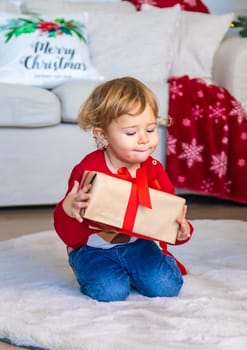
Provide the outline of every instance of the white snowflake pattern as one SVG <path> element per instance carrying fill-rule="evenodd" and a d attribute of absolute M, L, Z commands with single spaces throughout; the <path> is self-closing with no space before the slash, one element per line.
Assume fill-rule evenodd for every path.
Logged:
<path fill-rule="evenodd" d="M 240 158 L 237 163 L 239 167 L 244 167 L 246 164 L 246 160 L 244 158 Z"/>
<path fill-rule="evenodd" d="M 205 147 L 201 145 L 197 145 L 196 139 L 194 137 L 191 142 L 191 144 L 186 143 L 182 143 L 182 147 L 183 151 L 179 156 L 178 158 L 181 159 L 186 159 L 187 166 L 190 168 L 194 165 L 195 162 L 202 162 L 202 157 L 200 153 L 204 148 Z"/>
<path fill-rule="evenodd" d="M 170 85 L 170 88 L 171 98 L 174 99 L 178 96 L 181 97 L 183 96 L 182 88 L 183 88 L 182 84 L 178 84 L 176 81 L 172 81 Z"/>
<path fill-rule="evenodd" d="M 231 191 L 231 186 L 232 182 L 233 181 L 229 180 L 225 182 L 224 185 L 224 190 L 226 193 L 230 193 Z"/>
<path fill-rule="evenodd" d="M 176 154 L 176 147 L 177 139 L 172 136 L 173 135 L 168 134 L 167 137 L 167 155 Z"/>
<path fill-rule="evenodd" d="M 246 141 L 247 139 L 247 132 L 242 132 L 240 136 L 240 139 L 244 141 Z"/>
<path fill-rule="evenodd" d="M 191 5 L 189 6 L 195 7 L 197 3 L 197 1 L 195 0 L 183 0 L 183 3 L 186 4 Z"/>
<path fill-rule="evenodd" d="M 217 93 L 217 95 L 216 95 L 218 99 L 224 100 L 223 99 L 225 98 L 225 94 L 223 93 Z"/>
<path fill-rule="evenodd" d="M 191 120 L 188 118 L 183 118 L 182 121 L 182 125 L 186 127 L 192 126 L 191 125 Z"/>
<path fill-rule="evenodd" d="M 218 100 L 216 104 L 217 105 L 212 106 L 211 104 L 209 107 L 209 118 L 212 118 L 216 124 L 218 124 L 220 120 L 226 120 L 226 116 L 225 114 L 226 110 L 225 107 L 222 107 L 220 102 Z"/>
<path fill-rule="evenodd" d="M 227 145 L 229 142 L 229 131 L 228 133 L 229 129 L 229 126 L 226 124 L 224 124 L 222 130 L 223 128 L 224 135 L 222 137 L 221 141 L 223 145 Z"/>
<path fill-rule="evenodd" d="M 178 182 L 182 184 L 184 183 L 186 179 L 185 176 L 181 175 L 180 174 L 177 178 Z"/>
<path fill-rule="evenodd" d="M 245 112 L 241 105 L 238 101 L 232 100 L 231 102 L 233 107 L 229 114 L 231 116 L 236 116 L 237 118 L 238 125 L 239 124 L 241 124 L 246 116 Z"/>
<path fill-rule="evenodd" d="M 228 144 L 228 140 L 229 141 L 227 136 L 224 136 L 222 139 L 222 143 L 226 145 Z"/>
<path fill-rule="evenodd" d="M 146 5 L 155 6 L 158 4 L 158 1 L 152 0 L 138 0 L 138 4 L 142 5 Z"/>
<path fill-rule="evenodd" d="M 204 94 L 203 90 L 198 90 L 197 93 L 197 97 L 201 99 L 204 98 Z M 199 79 L 196 80 L 199 82 Z"/>
<path fill-rule="evenodd" d="M 214 182 L 213 181 L 209 179 L 205 179 L 204 181 L 203 179 L 201 186 L 201 190 L 207 193 L 213 192 L 212 191 L 214 186 Z"/>
<path fill-rule="evenodd" d="M 227 169 L 227 156 L 225 152 L 223 150 L 220 154 L 212 155 L 211 166 L 209 169 L 213 171 L 219 178 L 223 177 L 226 173 Z"/>
<path fill-rule="evenodd" d="M 196 120 L 203 118 L 203 110 L 199 105 L 195 105 L 195 107 L 192 107 L 192 118 L 194 118 Z"/>

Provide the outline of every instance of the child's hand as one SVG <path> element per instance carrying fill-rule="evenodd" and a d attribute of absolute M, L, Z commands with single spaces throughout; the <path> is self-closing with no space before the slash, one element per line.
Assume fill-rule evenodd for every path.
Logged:
<path fill-rule="evenodd" d="M 179 227 L 177 235 L 177 240 L 181 241 L 186 240 L 191 237 L 190 231 L 190 227 L 188 222 L 185 217 L 186 217 L 187 209 L 187 205 L 185 205 L 183 209 L 183 212 L 180 218 L 177 219 L 177 221 L 179 225 Z"/>
<path fill-rule="evenodd" d="M 88 193 L 88 192 L 91 187 L 91 185 L 90 184 L 80 189 L 79 181 L 75 181 L 73 187 L 69 193 L 68 193 L 63 202 L 63 208 L 67 215 L 73 218 L 75 218 L 80 224 L 83 220 L 83 219 L 81 215 L 81 209 L 85 208 L 88 206 L 88 202 L 92 194 Z"/>

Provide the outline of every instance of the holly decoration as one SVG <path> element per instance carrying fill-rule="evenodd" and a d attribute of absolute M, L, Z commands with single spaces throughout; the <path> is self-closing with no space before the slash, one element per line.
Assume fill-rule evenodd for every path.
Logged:
<path fill-rule="evenodd" d="M 242 37 L 247 37 L 247 16 L 240 16 L 236 19 L 238 20 L 233 21 L 231 25 L 232 28 L 241 28 L 240 32 L 239 30 L 239 35 Z"/>
<path fill-rule="evenodd" d="M 22 18 L 12 19 L 9 24 L 4 28 L 8 30 L 5 35 L 6 38 L 5 42 L 8 42 L 13 36 L 17 37 L 24 34 L 28 34 L 33 33 L 38 30 L 41 33 L 46 33 L 50 37 L 54 37 L 65 34 L 66 35 L 75 35 L 86 44 L 86 39 L 84 33 L 85 26 L 83 23 L 73 20 L 73 19 L 68 21 L 63 18 L 57 18 L 52 21 L 46 21 L 40 17 L 34 16 L 30 19 Z"/>

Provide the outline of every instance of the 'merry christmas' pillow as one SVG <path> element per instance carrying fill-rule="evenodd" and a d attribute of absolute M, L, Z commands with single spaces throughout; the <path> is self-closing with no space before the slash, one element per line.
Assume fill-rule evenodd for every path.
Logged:
<path fill-rule="evenodd" d="M 89 55 L 86 22 L 87 24 L 87 14 L 81 14 L 78 16 L 73 15 L 49 16 L 27 16 L 21 15 L 17 16 L 1 13 L 0 16 L 0 81 L 8 83 L 18 83 L 52 88 L 70 79 L 99 79 L 97 72 L 91 64 Z"/>

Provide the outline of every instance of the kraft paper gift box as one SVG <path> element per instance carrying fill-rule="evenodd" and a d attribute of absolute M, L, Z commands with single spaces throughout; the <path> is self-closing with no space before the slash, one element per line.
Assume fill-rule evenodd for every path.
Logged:
<path fill-rule="evenodd" d="M 88 207 L 82 211 L 83 218 L 89 222 L 93 227 L 102 228 L 102 230 L 109 230 L 129 234 L 133 233 L 139 235 L 155 240 L 163 241 L 174 244 L 176 240 L 178 226 L 176 219 L 181 216 L 183 208 L 185 203 L 185 199 L 177 196 L 165 193 L 165 192 L 148 187 L 147 178 L 141 174 L 137 174 L 135 183 L 98 172 L 90 171 L 85 171 L 81 183 L 81 187 L 88 183 L 92 184 L 90 191 L 91 195 Z"/>

